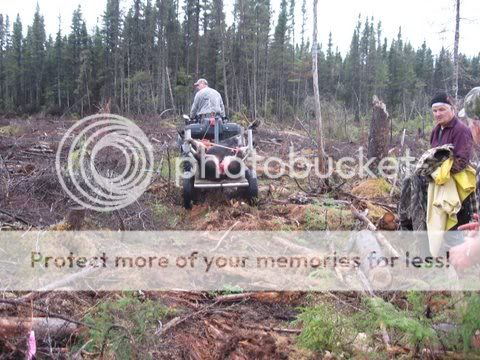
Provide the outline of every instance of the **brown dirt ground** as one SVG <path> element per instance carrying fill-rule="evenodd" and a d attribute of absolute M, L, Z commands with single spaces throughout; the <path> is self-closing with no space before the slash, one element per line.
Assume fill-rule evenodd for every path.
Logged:
<path fill-rule="evenodd" d="M 364 226 L 354 222 L 349 214 L 348 204 L 351 199 L 346 194 L 352 193 L 360 198 L 373 195 L 361 191 L 372 187 L 357 180 L 344 184 L 331 178 L 333 191 L 328 195 L 305 196 L 304 189 L 314 190 L 319 184 L 308 180 L 296 183 L 285 177 L 272 181 L 259 176 L 260 196 L 258 206 L 251 207 L 229 192 L 210 192 L 202 195 L 202 200 L 188 212 L 182 208 L 180 190 L 169 183 L 166 173 L 156 175 L 148 191 L 134 204 L 119 211 L 116 215 L 88 212 L 82 230 L 106 229 L 145 230 L 225 230 L 238 223 L 234 230 L 278 230 L 327 229 L 340 230 Z M 38 118 L 24 119 L 3 119 L 0 130 L 0 211 L 0 228 L 4 230 L 15 229 L 41 229 L 64 230 L 70 227 L 64 222 L 68 209 L 74 205 L 62 190 L 55 175 L 55 152 L 61 137 L 75 121 Z M 295 307 L 306 302 L 304 294 L 296 294 L 293 298 L 286 296 L 274 302 L 246 301 L 229 305 L 219 305 L 206 312 L 192 318 L 173 329 L 157 349 L 151 349 L 152 358 L 171 359 L 313 359 L 319 356 L 295 348 L 295 335 L 253 328 L 254 326 L 286 328 L 295 317 Z M 311 140 L 297 131 L 278 130 L 265 125 L 256 132 L 256 148 L 260 156 L 277 155 L 287 160 L 289 144 L 294 144 L 296 150 L 306 156 L 316 153 Z M 49 310 L 79 320 L 91 309 L 104 299 L 113 297 L 115 294 L 53 292 L 37 296 L 32 303 L 38 306 L 47 306 Z M 156 159 L 167 159 L 167 147 L 172 158 L 175 148 L 176 130 L 173 119 L 161 120 L 136 121 L 152 142 Z M 213 302 L 198 294 L 175 294 L 167 293 L 146 293 L 170 306 L 189 309 L 192 304 Z M 354 153 L 360 144 L 327 140 L 326 150 L 335 158 Z M 30 310 L 0 304 L 0 313 L 12 316 L 30 316 Z M 74 338 L 59 345 L 58 358 L 66 358 Z M 387 192 L 374 192 L 376 202 L 392 203 Z M 2 343 L 10 351 L 21 349 L 23 343 Z M 354 203 L 361 209 L 372 205 L 360 200 Z M 43 154 L 30 150 L 41 145 L 46 150 Z M 415 148 L 416 143 L 412 141 L 411 147 Z M 278 139 L 274 144 L 270 139 Z"/>

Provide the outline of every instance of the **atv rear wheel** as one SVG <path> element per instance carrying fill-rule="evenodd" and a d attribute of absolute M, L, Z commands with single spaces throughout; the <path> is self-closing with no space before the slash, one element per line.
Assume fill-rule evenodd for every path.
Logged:
<path fill-rule="evenodd" d="M 194 177 L 190 177 L 192 178 L 184 178 L 183 181 L 183 204 L 185 209 L 189 210 L 193 207 L 192 206 L 194 191 Z"/>
<path fill-rule="evenodd" d="M 248 182 L 248 186 L 246 189 L 246 198 L 249 204 L 251 205 L 255 205 L 258 199 L 258 185 L 256 176 L 255 176 L 249 168 L 245 172 L 245 177 Z"/>

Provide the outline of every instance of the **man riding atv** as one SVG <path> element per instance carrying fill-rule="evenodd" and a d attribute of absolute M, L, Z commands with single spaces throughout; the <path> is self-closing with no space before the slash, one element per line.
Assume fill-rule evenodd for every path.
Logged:
<path fill-rule="evenodd" d="M 200 120 L 205 117 L 210 117 L 212 113 L 225 119 L 225 109 L 222 98 L 219 92 L 214 89 L 209 87 L 206 79 L 200 78 L 194 85 L 197 90 L 192 107 L 190 113 L 190 119 L 193 120 L 195 119 Z"/>
<path fill-rule="evenodd" d="M 249 203 L 254 204 L 258 196 L 258 188 L 255 168 L 245 160 L 254 155 L 252 126 L 247 129 L 247 140 L 244 133 L 245 129 L 238 124 L 229 122 L 225 115 L 225 108 L 220 94 L 215 90 L 208 87 L 208 82 L 204 79 L 199 79 L 195 84 L 198 90 L 196 95 L 189 116 L 184 115 L 185 125 L 184 129 L 179 132 L 179 142 L 184 161 L 183 165 L 183 197 L 185 209 L 191 209 L 194 196 L 194 190 L 200 189 L 227 188 L 243 188 L 242 192 Z"/>

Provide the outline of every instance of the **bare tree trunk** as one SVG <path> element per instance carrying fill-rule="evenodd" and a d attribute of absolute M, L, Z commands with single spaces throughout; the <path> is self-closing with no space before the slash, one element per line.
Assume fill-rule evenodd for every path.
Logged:
<path fill-rule="evenodd" d="M 268 73 L 269 59 L 268 46 L 266 46 L 265 49 L 265 69 L 264 67 L 265 78 L 264 83 L 265 81 L 264 98 L 264 115 L 265 119 L 267 117 L 268 105 L 268 80 L 269 82 Z"/>
<path fill-rule="evenodd" d="M 166 103 L 166 79 L 165 70 L 163 69 L 167 69 L 163 66 L 162 67 L 162 78 L 161 83 L 162 81 L 161 94 L 161 104 L 163 109 L 165 109 L 167 108 Z M 162 60 L 162 65 L 164 65 L 164 63 Z"/>
<path fill-rule="evenodd" d="M 201 1 L 197 0 L 196 11 L 196 30 L 195 28 L 196 34 L 195 33 L 196 39 L 196 52 L 195 73 L 195 78 L 198 79 L 199 77 L 199 67 L 200 47 L 199 29 L 200 23 L 200 2 Z"/>
<path fill-rule="evenodd" d="M 253 64 L 253 119 L 255 120 L 257 116 L 257 76 L 256 78 L 257 70 L 257 48 L 254 49 Z"/>
<path fill-rule="evenodd" d="M 453 90 L 456 102 L 458 99 L 459 75 L 459 61 L 458 57 L 459 45 L 459 39 L 460 33 L 459 35 L 460 23 L 460 0 L 456 0 L 456 25 L 455 29 L 454 50 L 454 77 Z"/>
<path fill-rule="evenodd" d="M 176 112 L 176 108 L 174 100 L 172 88 L 171 84 L 169 70 L 167 66 L 166 71 L 167 80 L 169 91 L 170 98 L 172 109 L 173 107 L 174 112 Z"/>
<path fill-rule="evenodd" d="M 368 158 L 376 158 L 373 164 L 377 164 L 381 159 L 387 156 L 388 152 L 389 124 L 388 120 L 389 116 L 384 103 L 378 99 L 376 95 L 373 96 L 373 112 L 369 135 L 368 146 Z"/>
<path fill-rule="evenodd" d="M 113 92 L 114 104 L 118 104 L 117 87 L 118 66 L 118 58 L 117 53 L 118 49 L 115 49 L 114 56 L 114 81 L 113 85 L 114 87 Z"/>
<path fill-rule="evenodd" d="M 283 120 L 284 116 L 285 102 L 285 89 L 286 83 L 282 81 L 280 84 L 279 89 L 279 93 L 278 102 L 280 105 L 279 114 L 280 120 Z M 280 74 L 279 75 L 278 79 L 283 79 L 283 76 L 286 69 L 285 68 L 285 47 L 283 47 L 282 50 L 282 54 L 281 69 L 282 73 Z"/>
<path fill-rule="evenodd" d="M 91 103 L 90 92 L 88 82 L 88 75 L 86 69 L 85 70 L 85 82 L 87 98 L 88 106 L 89 111 L 91 108 Z"/>
<path fill-rule="evenodd" d="M 124 65 L 123 60 L 122 63 L 121 70 L 119 75 L 120 77 L 119 82 L 120 80 L 120 96 L 118 96 L 118 91 L 114 89 L 114 105 L 119 106 L 119 110 L 123 113 L 125 110 L 125 93 L 126 83 L 125 78 L 126 74 L 124 70 L 123 71 Z M 115 89 L 117 88 L 116 79 L 114 79 L 115 83 Z"/>
<path fill-rule="evenodd" d="M 187 33 L 185 37 L 185 43 L 184 45 L 186 49 L 185 63 L 186 75 L 188 76 L 190 73 L 190 32 L 187 28 Z M 177 53 L 179 52 L 178 50 Z"/>
<path fill-rule="evenodd" d="M 233 64 L 232 63 L 233 82 L 233 86 L 232 84 L 234 94 L 237 96 L 235 96 L 236 104 L 236 109 L 239 110 L 241 109 L 241 101 L 239 89 L 239 84 L 238 86 L 239 81 L 237 77 L 236 70 L 237 72 L 235 65 Z"/>
<path fill-rule="evenodd" d="M 313 86 L 314 90 L 315 110 L 315 114 L 317 121 L 317 142 L 318 146 L 319 166 L 319 170 L 321 174 L 325 173 L 325 156 L 323 136 L 323 128 L 321 110 L 320 98 L 319 94 L 318 71 L 318 55 L 317 32 L 317 10 L 318 0 L 314 0 L 314 14 L 312 48 L 312 64 Z"/>
<path fill-rule="evenodd" d="M 250 76 L 249 64 L 247 62 L 246 64 L 246 74 L 248 74 L 247 77 L 246 81 L 247 83 L 247 89 L 246 87 L 247 94 L 246 94 L 249 104 L 249 109 L 251 115 L 252 113 L 252 116 L 254 112 L 253 105 L 253 93 L 252 89 L 253 87 L 252 80 Z"/>
<path fill-rule="evenodd" d="M 60 78 L 60 74 L 58 74 L 57 77 L 57 93 L 58 105 L 60 109 L 62 107 L 61 98 L 61 89 Z"/>
<path fill-rule="evenodd" d="M 127 100 L 126 98 L 127 105 L 126 103 L 127 113 L 130 114 L 131 112 L 131 95 L 132 91 L 131 86 L 131 81 L 128 81 L 127 90 Z M 128 51 L 127 54 L 127 79 L 130 79 L 130 66 L 131 60 L 130 55 L 130 51 Z"/>
<path fill-rule="evenodd" d="M 295 17 L 293 13 L 292 14 L 292 45 L 293 49 L 292 54 L 292 65 L 291 70 L 292 74 L 295 74 L 295 61 L 296 57 L 295 38 Z M 297 83 L 293 82 L 292 87 L 292 97 L 291 95 L 294 116 L 295 115 L 297 114 L 297 108 L 295 100 L 295 90 L 296 84 Z"/>
<path fill-rule="evenodd" d="M 230 106 L 229 105 L 229 100 L 227 82 L 226 62 L 225 57 L 225 37 L 223 29 L 223 24 L 220 24 L 221 29 L 221 44 L 222 50 L 221 48 L 222 54 L 222 67 L 224 82 L 224 89 L 225 101 L 227 112 L 228 112 Z"/>

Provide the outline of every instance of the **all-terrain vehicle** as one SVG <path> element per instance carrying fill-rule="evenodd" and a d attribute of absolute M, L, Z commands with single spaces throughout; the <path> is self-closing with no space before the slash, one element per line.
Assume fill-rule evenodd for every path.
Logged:
<path fill-rule="evenodd" d="M 183 204 L 186 209 L 191 209 L 194 196 L 196 189 L 235 188 L 243 194 L 250 204 L 254 204 L 258 195 L 258 186 L 255 168 L 249 167 L 247 160 L 254 153 L 252 128 L 245 130 L 242 126 L 241 126 L 213 114 L 192 120 L 184 114 L 185 126 L 179 139 L 181 143 L 181 152 L 184 160 L 182 181 L 183 191 Z"/>

